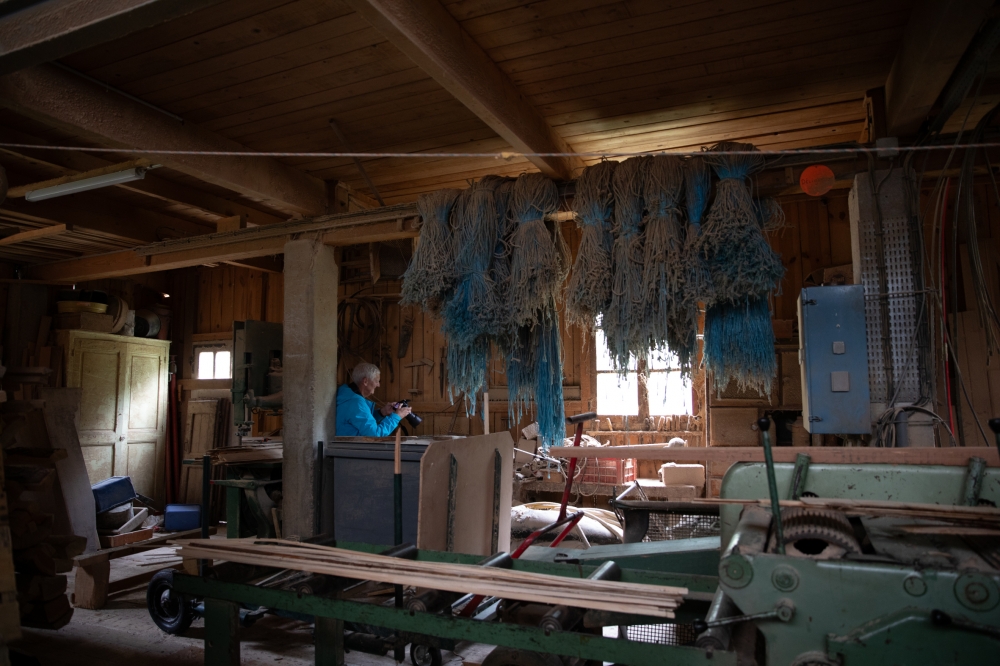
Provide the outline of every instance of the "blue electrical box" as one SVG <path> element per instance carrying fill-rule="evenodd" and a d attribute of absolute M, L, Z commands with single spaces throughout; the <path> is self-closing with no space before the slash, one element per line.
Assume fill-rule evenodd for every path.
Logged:
<path fill-rule="evenodd" d="M 869 434 L 871 430 L 870 401 L 864 287 L 860 285 L 803 288 L 798 301 L 800 346 L 799 351 L 803 397 L 803 425 L 812 434 Z"/>

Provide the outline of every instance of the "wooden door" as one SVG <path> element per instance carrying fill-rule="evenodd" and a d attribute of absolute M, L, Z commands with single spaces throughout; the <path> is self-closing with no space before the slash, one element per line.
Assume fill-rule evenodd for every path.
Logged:
<path fill-rule="evenodd" d="M 166 417 L 168 382 L 168 347 L 162 343 L 150 343 L 128 342 L 126 363 L 125 445 L 122 457 L 115 462 L 115 474 L 130 476 L 137 492 L 162 501 L 164 492 L 164 468 Z"/>
<path fill-rule="evenodd" d="M 184 403 L 183 459 L 200 459 L 207 451 L 215 446 L 218 407 L 219 401 L 215 399 L 194 399 Z M 179 491 L 179 501 L 183 503 L 201 503 L 202 492 L 202 467 L 185 465 L 182 469 Z"/>
<path fill-rule="evenodd" d="M 91 484 L 115 475 L 125 450 L 126 430 L 124 420 L 126 396 L 125 384 L 127 345 L 120 341 L 74 336 L 68 337 L 66 369 L 66 387 L 81 387 L 81 403 L 78 423 L 81 446 Z"/>

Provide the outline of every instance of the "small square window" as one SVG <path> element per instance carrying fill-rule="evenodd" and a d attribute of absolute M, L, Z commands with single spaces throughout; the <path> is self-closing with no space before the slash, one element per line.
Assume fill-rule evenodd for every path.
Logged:
<path fill-rule="evenodd" d="M 232 378 L 231 353 L 224 345 L 214 345 L 210 347 L 201 346 L 195 348 L 196 368 L 196 379 L 228 379 Z"/>

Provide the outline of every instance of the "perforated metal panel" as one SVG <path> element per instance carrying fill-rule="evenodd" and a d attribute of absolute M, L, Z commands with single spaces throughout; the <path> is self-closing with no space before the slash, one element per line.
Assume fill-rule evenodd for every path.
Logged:
<path fill-rule="evenodd" d="M 876 171 L 872 180 L 867 172 L 856 176 L 849 200 L 855 282 L 864 286 L 871 403 L 886 405 L 895 397 L 895 404 L 913 403 L 920 399 L 922 374 L 930 372 L 921 349 L 927 336 L 917 329 L 922 296 L 922 286 L 917 269 L 920 260 L 910 220 L 909 199 L 903 172 L 900 168 L 889 171 Z M 872 187 L 873 179 L 878 193 L 877 206 Z"/>

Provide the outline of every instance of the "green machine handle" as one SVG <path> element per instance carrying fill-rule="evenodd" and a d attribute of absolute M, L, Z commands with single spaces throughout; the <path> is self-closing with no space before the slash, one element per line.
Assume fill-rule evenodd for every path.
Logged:
<path fill-rule="evenodd" d="M 766 469 L 773 517 L 777 549 L 778 553 L 784 555 L 785 550 L 778 490 L 776 482 L 769 430 L 770 426 L 770 419 L 766 415 L 756 422 L 761 432 L 763 440 Z"/>

